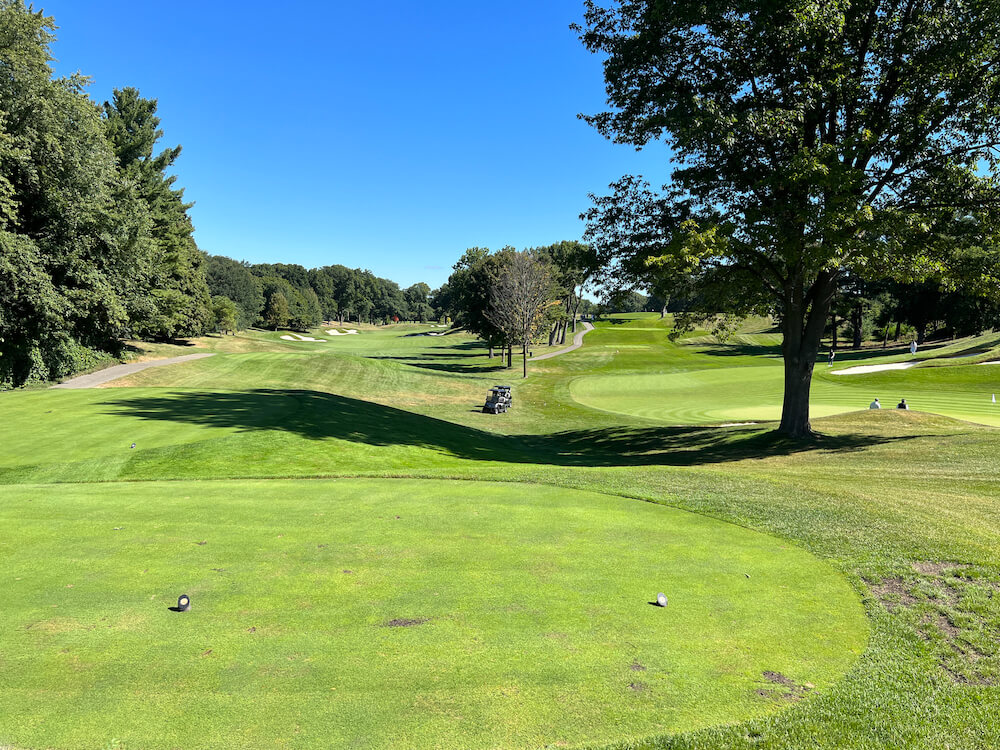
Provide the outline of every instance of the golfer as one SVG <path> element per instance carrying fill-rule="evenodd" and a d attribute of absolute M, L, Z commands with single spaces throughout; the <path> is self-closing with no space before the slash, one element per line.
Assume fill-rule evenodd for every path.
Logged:
<path fill-rule="evenodd" d="M 910 347 L 909 346 L 911 354 L 911 355 L 915 355 L 917 351 L 917 347 L 918 347 L 917 343 L 915 340 L 911 340 Z"/>
<path fill-rule="evenodd" d="M 902 398 L 900 402 L 897 406 L 896 409 L 908 410 L 909 408 L 905 400 L 905 398 Z"/>
<path fill-rule="evenodd" d="M 881 409 L 881 406 L 878 398 L 877 398 L 870 404 L 869 408 L 873 410 Z"/>
<path fill-rule="evenodd" d="M 828 367 L 832 367 L 835 359 L 836 353 L 832 347 L 829 352 L 828 361 Z"/>

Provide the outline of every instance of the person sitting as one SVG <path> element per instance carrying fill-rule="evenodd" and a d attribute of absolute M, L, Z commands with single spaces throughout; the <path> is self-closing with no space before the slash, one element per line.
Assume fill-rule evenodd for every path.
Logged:
<path fill-rule="evenodd" d="M 881 406 L 878 398 L 877 398 L 870 404 L 869 408 L 873 410 L 880 409 L 881 409 Z"/>
<path fill-rule="evenodd" d="M 905 400 L 905 398 L 903 398 L 897 406 L 896 409 L 908 410 L 909 408 Z"/>

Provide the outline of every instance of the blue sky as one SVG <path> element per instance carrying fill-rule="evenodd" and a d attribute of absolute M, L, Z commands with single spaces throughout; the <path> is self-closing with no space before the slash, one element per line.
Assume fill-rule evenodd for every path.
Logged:
<path fill-rule="evenodd" d="M 176 170 L 193 208 L 197 242 L 207 252 L 257 262 L 298 262 L 308 267 L 335 263 L 367 268 L 404 286 L 420 281 L 439 286 L 465 247 L 537 246 L 581 236 L 588 192 L 601 192 L 623 173 L 644 173 L 660 184 L 666 178 L 666 154 L 661 145 L 639 152 L 609 143 L 575 116 L 605 106 L 600 60 L 586 52 L 568 26 L 582 17 L 582 0 L 511 1 L 498 4 L 436 0 L 420 3 L 386 0 L 380 3 L 302 2 L 287 10 L 279 3 L 104 0 L 35 0 L 60 26 L 53 50 L 59 74 L 80 71 L 92 77 L 91 97 L 103 102 L 114 88 L 130 85 L 158 101 L 167 145 L 184 145 Z"/>

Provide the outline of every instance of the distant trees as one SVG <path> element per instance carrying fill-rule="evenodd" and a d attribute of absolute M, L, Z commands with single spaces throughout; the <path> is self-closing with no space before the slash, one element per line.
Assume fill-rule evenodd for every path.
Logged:
<path fill-rule="evenodd" d="M 519 252 L 508 246 L 494 253 L 486 248 L 476 247 L 468 249 L 455 265 L 447 283 L 433 296 L 434 303 L 457 324 L 484 340 L 492 357 L 497 346 L 506 354 L 508 368 L 511 364 L 513 346 L 520 347 L 526 357 L 529 344 L 547 330 L 550 344 L 564 339 L 567 328 L 575 319 L 582 304 L 587 303 L 582 297 L 583 288 L 596 269 L 590 248 L 580 243 L 565 242 Z"/>
<path fill-rule="evenodd" d="M 237 305 L 230 298 L 220 295 L 212 296 L 212 311 L 216 330 L 222 333 L 226 333 L 235 332 L 238 326 L 239 318 L 239 311 Z"/>
<path fill-rule="evenodd" d="M 536 252 L 546 260 L 559 303 L 549 308 L 549 345 L 566 343 L 567 328 L 575 334 L 577 320 L 583 298 L 583 291 L 599 270 L 599 259 L 591 246 L 577 241 L 563 241 L 552 245 L 536 248 Z"/>
<path fill-rule="evenodd" d="M 237 307 L 237 329 L 244 329 L 258 322 L 265 304 L 262 281 L 252 273 L 248 264 L 240 262 L 221 256 L 209 256 L 206 265 L 206 277 L 208 286 L 212 294 L 225 296 L 234 302 Z"/>
<path fill-rule="evenodd" d="M 263 316 L 263 321 L 267 326 L 277 330 L 281 328 L 287 327 L 290 321 L 290 308 L 287 300 L 283 293 L 279 290 L 273 290 L 267 299 Z"/>

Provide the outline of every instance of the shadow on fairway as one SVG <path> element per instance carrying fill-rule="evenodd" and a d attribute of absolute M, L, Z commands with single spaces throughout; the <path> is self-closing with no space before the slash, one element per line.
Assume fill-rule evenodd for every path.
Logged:
<path fill-rule="evenodd" d="M 728 344 L 699 345 L 699 353 L 710 356 L 725 357 L 751 356 L 782 357 L 781 345 L 770 346 L 754 344 L 728 343 Z M 878 357 L 885 357 L 909 354 L 908 343 L 891 345 L 886 348 L 852 350 L 854 349 L 837 349 L 835 365 L 839 366 L 846 362 L 869 360 Z M 916 359 L 921 359 L 921 355 L 927 355 L 948 344 L 948 341 L 938 343 L 921 345 Z M 817 372 L 826 367 L 828 348 L 824 347 L 819 352 L 815 366 Z M 980 351 L 988 351 L 990 347 L 980 347 Z M 969 353 L 964 350 L 958 354 Z"/>
<path fill-rule="evenodd" d="M 246 432 L 272 431 L 292 433 L 311 440 L 335 439 L 379 446 L 418 446 L 464 459 L 566 466 L 636 466 L 659 465 L 689 466 L 789 455 L 807 451 L 842 452 L 919 437 L 915 435 L 888 437 L 865 435 L 821 436 L 809 441 L 788 441 L 767 428 L 734 429 L 699 427 L 616 428 L 567 431 L 543 435 L 499 435 L 394 408 L 333 394 L 309 391 L 259 389 L 245 392 L 179 392 L 104 402 L 111 413 L 140 418 L 234 429 Z"/>

